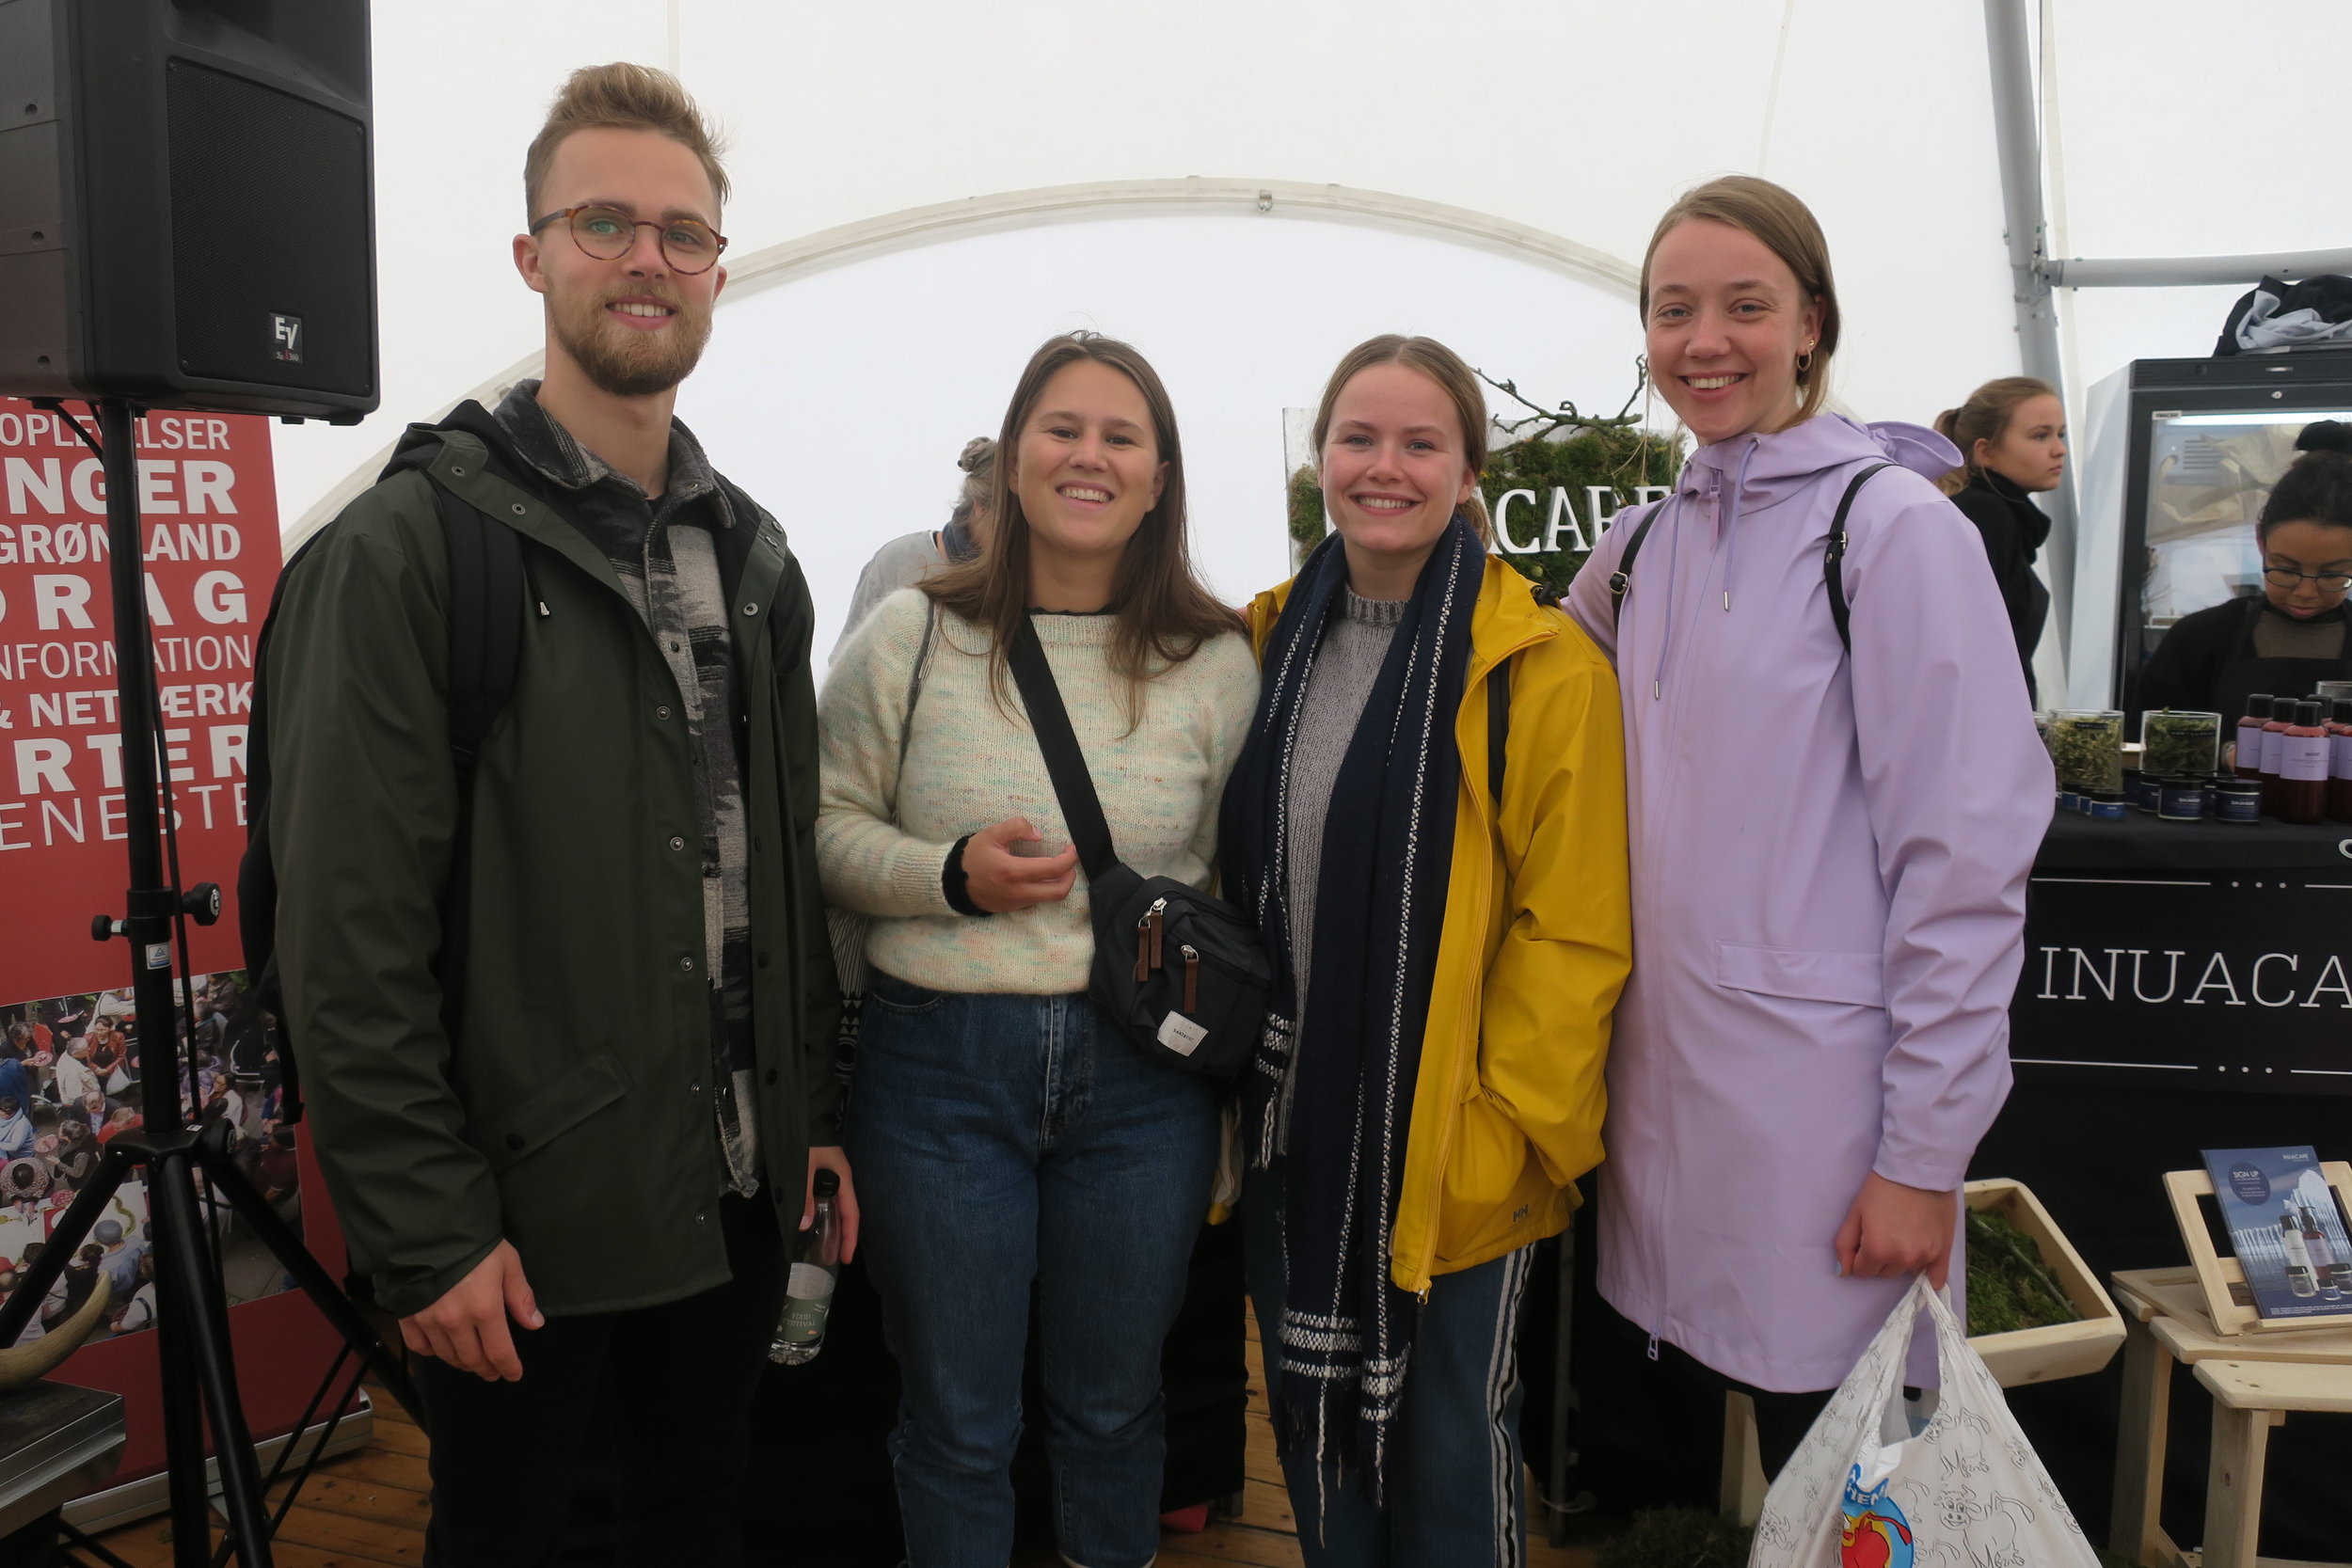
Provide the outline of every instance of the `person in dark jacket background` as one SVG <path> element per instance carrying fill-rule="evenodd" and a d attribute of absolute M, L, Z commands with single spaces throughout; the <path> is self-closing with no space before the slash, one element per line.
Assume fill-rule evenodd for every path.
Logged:
<path fill-rule="evenodd" d="M 2166 633 L 2142 673 L 2134 707 L 2217 711 L 2226 726 L 2245 711 L 2247 697 L 2255 692 L 2304 697 L 2321 681 L 2352 679 L 2352 622 L 2347 621 L 2346 595 L 2352 589 L 2352 424 L 2323 420 L 2306 427 L 2296 441 L 2302 453 L 2272 488 L 2256 527 L 2265 563 L 2263 593 L 2232 598 L 2183 617 Z"/>
<path fill-rule="evenodd" d="M 2054 388 L 2037 377 L 2018 376 L 1995 379 L 1978 388 L 1963 404 L 1938 416 L 1933 427 L 1960 449 L 1964 462 L 1939 483 L 1980 533 L 2014 635 L 2029 694 L 2035 694 L 2034 655 L 2047 619 L 2051 595 L 2033 567 L 2051 521 L 2030 499 L 2033 494 L 2054 490 L 2062 483 L 2067 453 L 2064 410 Z"/>

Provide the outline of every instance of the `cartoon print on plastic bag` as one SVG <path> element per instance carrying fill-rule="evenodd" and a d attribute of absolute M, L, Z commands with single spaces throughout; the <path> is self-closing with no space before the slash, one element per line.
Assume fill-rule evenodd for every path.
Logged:
<path fill-rule="evenodd" d="M 2032 1568 L 2019 1539 L 2021 1526 L 2031 1526 L 2038 1517 L 2035 1510 L 2024 1502 L 1995 1492 L 1986 1512 L 1990 1538 L 1979 1546 L 1976 1532 L 1969 1533 L 1972 1561 L 1979 1568 Z"/>
<path fill-rule="evenodd" d="M 1851 1468 L 1842 1499 L 1843 1524 L 1839 1540 L 1839 1568 L 1914 1568 L 1916 1543 L 1910 1524 L 1900 1508 L 1890 1498 L 1887 1481 L 1866 1486 L 1862 1483 L 1862 1467 L 1857 1464 Z"/>
<path fill-rule="evenodd" d="M 1948 1406 L 1939 1410 L 1938 1418 L 1923 1435 L 1923 1441 L 1941 1449 L 1940 1461 L 1947 1477 L 1962 1478 L 1988 1474 L 1991 1467 L 1984 1455 L 1985 1441 L 1992 1432 L 1991 1422 L 1976 1411 Z M 1947 1408 L 1950 1416 L 1944 1419 Z"/>

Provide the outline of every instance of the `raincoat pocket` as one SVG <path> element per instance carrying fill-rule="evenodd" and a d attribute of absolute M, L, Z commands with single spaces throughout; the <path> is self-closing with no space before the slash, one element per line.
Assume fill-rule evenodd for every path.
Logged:
<path fill-rule="evenodd" d="M 1883 1008 L 1885 1003 L 1883 958 L 1879 954 L 1788 950 L 1718 942 L 1715 951 L 1715 979 L 1724 988 L 1778 997 Z"/>

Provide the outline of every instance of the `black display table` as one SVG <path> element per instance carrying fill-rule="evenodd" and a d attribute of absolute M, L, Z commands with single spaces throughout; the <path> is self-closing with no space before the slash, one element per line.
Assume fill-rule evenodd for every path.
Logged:
<path fill-rule="evenodd" d="M 2102 1281 L 2117 1270 L 2187 1261 L 2160 1179 L 2166 1171 L 2200 1167 L 2202 1148 L 2311 1143 L 2326 1157 L 2352 1159 L 2352 826 L 2174 824 L 2138 814 L 2121 824 L 2063 816 L 2052 823 L 2029 886 L 2026 962 L 2010 1017 L 2017 1084 L 1970 1174 L 2016 1178 L 2033 1189 Z M 2263 1542 L 2266 1557 L 2336 1560 L 2352 1552 L 2342 1478 L 2352 1471 L 2352 1417 L 2299 1417 L 2273 1435 Z M 2105 1540 L 2120 1395 L 2120 1358 L 2103 1375 L 2010 1391 L 2011 1406 L 2094 1540 Z M 2167 1527 L 2179 1541 L 2200 1539 L 2210 1402 L 2177 1387 L 2167 1487 Z"/>
<path fill-rule="evenodd" d="M 2049 828 L 2029 890 L 2025 967 L 2012 1006 L 2012 1053 L 2020 1085 L 2072 1083 L 2117 1087 L 2223 1088 L 2244 1091 L 2352 1094 L 2352 825 L 2172 823 L 2137 813 L 2122 823 L 2061 815 Z"/>

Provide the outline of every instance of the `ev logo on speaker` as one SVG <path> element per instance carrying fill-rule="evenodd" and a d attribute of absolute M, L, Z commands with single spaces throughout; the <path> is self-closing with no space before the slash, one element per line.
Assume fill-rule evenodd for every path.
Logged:
<path fill-rule="evenodd" d="M 301 347 L 303 324 L 299 317 L 274 313 L 271 318 L 272 327 L 272 356 L 278 360 L 291 363 L 301 363 L 303 358 Z"/>

